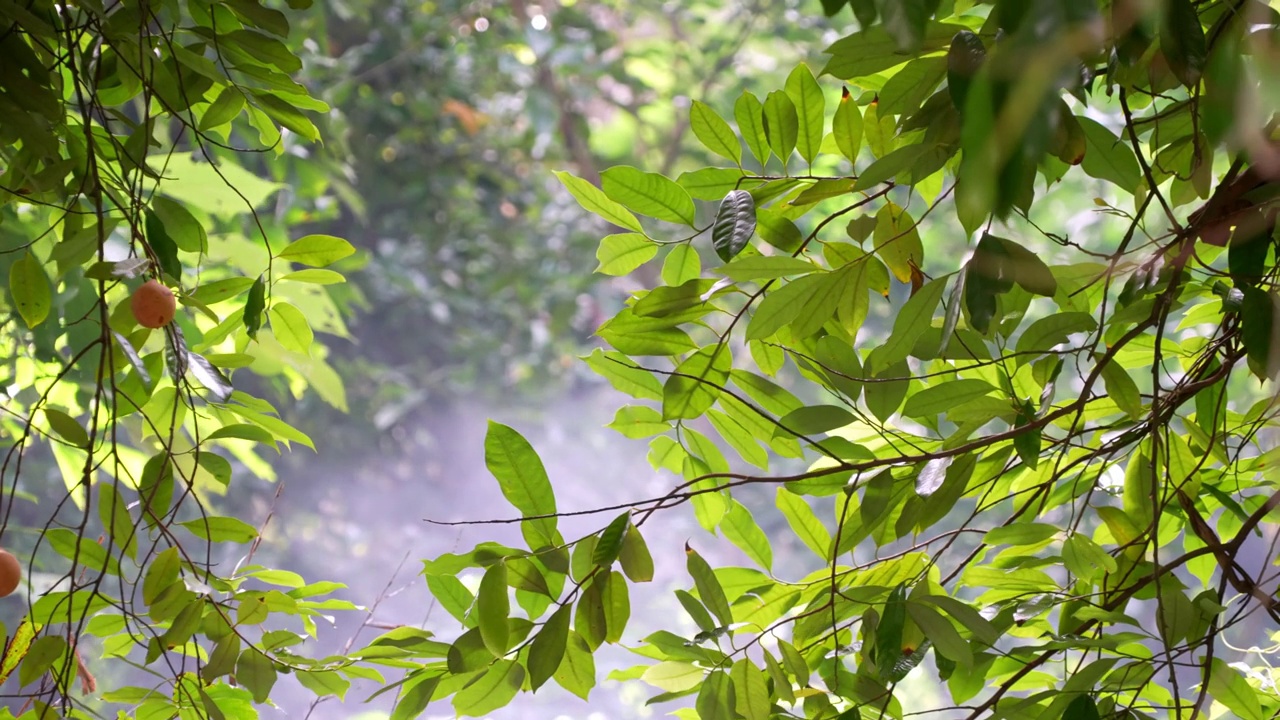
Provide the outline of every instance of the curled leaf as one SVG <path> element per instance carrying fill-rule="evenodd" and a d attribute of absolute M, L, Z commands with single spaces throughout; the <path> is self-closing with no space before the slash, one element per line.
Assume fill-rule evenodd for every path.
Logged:
<path fill-rule="evenodd" d="M 756 225 L 755 204 L 749 192 L 742 190 L 733 190 L 726 195 L 717 212 L 712 229 L 712 237 L 713 245 L 718 255 L 723 261 L 727 262 L 740 253 L 754 233 Z"/>

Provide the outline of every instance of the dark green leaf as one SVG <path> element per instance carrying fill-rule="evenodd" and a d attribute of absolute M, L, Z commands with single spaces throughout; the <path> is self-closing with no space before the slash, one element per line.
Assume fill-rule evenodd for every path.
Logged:
<path fill-rule="evenodd" d="M 532 642 L 529 653 L 528 666 L 531 689 L 535 691 L 554 675 L 564 657 L 570 629 L 571 608 L 568 604 L 557 609 L 545 623 Z"/>
<path fill-rule="evenodd" d="M 733 619 L 729 604 L 720 583 L 710 565 L 694 550 L 686 543 L 687 570 L 694 581 L 701 599 L 724 627 L 733 623 Z"/>
<path fill-rule="evenodd" d="M 973 78 L 981 68 L 986 58 L 986 50 L 980 38 L 975 34 L 967 30 L 962 30 L 953 37 L 948 53 L 946 70 L 949 92 L 955 108 L 964 110 L 969 86 Z"/>
<path fill-rule="evenodd" d="M 1206 37 L 1197 12 L 1190 0 L 1168 0 L 1165 4 L 1164 21 L 1160 29 L 1160 45 L 1169 67 L 1182 84 L 1189 88 L 1195 88 L 1206 65 L 1208 55 Z"/>
<path fill-rule="evenodd" d="M 1246 352 L 1249 367 L 1255 375 L 1261 379 L 1273 378 L 1280 374 L 1280 344 L 1277 340 L 1278 325 L 1275 321 L 1277 301 L 1280 297 L 1257 287 L 1249 286 L 1243 288 L 1243 299 L 1240 313 L 1241 323 L 1241 340 Z"/>
<path fill-rule="evenodd" d="M 696 702 L 697 713 L 700 720 L 734 720 L 733 701 L 734 690 L 732 681 L 728 673 L 720 670 L 716 670 L 708 674 L 699 690 Z"/>
<path fill-rule="evenodd" d="M 592 560 L 594 564 L 607 568 L 617 559 L 621 551 L 626 534 L 631 526 L 629 512 L 624 512 L 612 521 L 601 533 L 593 551 Z"/>
<path fill-rule="evenodd" d="M 255 338 L 258 331 L 262 326 L 262 318 L 266 307 L 265 298 L 266 287 L 263 276 L 259 276 L 252 284 L 243 312 L 243 320 L 249 338 Z"/>
<path fill-rule="evenodd" d="M 174 240 L 170 237 L 164 224 L 153 210 L 149 209 L 145 213 L 146 236 L 148 243 L 156 257 L 160 268 L 168 275 L 176 280 L 181 278 L 182 267 L 177 255 L 178 247 Z"/>

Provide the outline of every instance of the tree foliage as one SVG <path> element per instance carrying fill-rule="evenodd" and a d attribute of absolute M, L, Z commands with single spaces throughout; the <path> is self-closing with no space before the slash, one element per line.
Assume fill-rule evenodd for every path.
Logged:
<path fill-rule="evenodd" d="M 1274 443 L 1280 131 L 1277 122 L 1280 13 L 1258 1 L 823 2 L 828 15 L 854 15 L 859 30 L 830 44 L 821 73 L 800 64 L 778 86 L 691 102 L 686 127 L 718 164 L 670 173 L 626 166 L 558 179 L 580 205 L 617 228 L 599 243 L 599 272 L 650 282 L 596 332 L 605 343 L 585 363 L 637 402 L 619 409 L 612 428 L 649 444 L 652 466 L 678 479 L 668 493 L 603 510 L 597 532 L 566 538 L 559 520 L 568 512 L 535 450 L 515 428 L 491 422 L 483 453 L 527 547 L 490 543 L 423 562 L 427 589 L 460 626 L 451 639 L 402 626 L 335 657 L 309 658 L 299 651 L 328 611 L 353 606 L 326 596 L 342 586 L 252 564 L 260 529 L 207 509 L 237 469 L 264 472 L 260 449 L 311 441 L 246 389 L 254 372 L 345 407 L 345 391 L 315 333 L 347 333 L 333 292 L 355 248 L 333 235 L 288 236 L 288 222 L 260 211 L 279 187 L 241 169 L 233 156 L 302 154 L 320 135 L 309 114 L 328 110 L 299 83 L 287 14 L 252 0 L 108 6 L 37 2 L 2 6 L 0 262 L 7 284 L 4 498 L 9 546 L 33 567 L 26 616 L 15 620 L 0 668 L 32 717 L 85 716 L 108 707 L 136 716 L 254 718 L 284 672 L 320 697 L 345 696 L 353 680 L 372 680 L 397 696 L 393 718 L 418 717 L 432 701 L 481 717 L 551 683 L 589 699 L 600 647 L 623 643 L 635 602 L 658 571 L 643 534 L 654 513 L 688 507 L 707 534 L 684 544 L 686 580 L 674 595 L 687 616 L 629 646 L 642 662 L 611 677 L 655 687 L 652 703 L 684 701 L 675 715 L 703 718 L 860 718 L 944 711 L 967 717 L 1273 717 L 1280 707 L 1272 664 L 1280 621 L 1276 590 Z M 127 309 L 129 292 L 148 277 L 175 288 L 183 307 L 162 332 L 139 328 Z M 88 666 L 87 648 L 151 674 L 145 685 Z M 750 563 L 733 567 L 707 560 L 722 536 Z M 29 470 L 44 463 L 62 483 L 53 495 Z M 812 554 L 780 563 L 782 543 Z"/>
<path fill-rule="evenodd" d="M 513 694 L 528 675 L 584 695 L 593 682 L 577 670 L 596 648 L 621 638 L 629 611 L 628 586 L 650 577 L 642 527 L 657 512 L 688 505 L 704 529 L 737 545 L 751 565 L 714 567 L 697 551 L 710 537 L 685 545 L 689 585 L 675 592 L 695 629 L 659 629 L 631 649 L 646 661 L 613 677 L 656 687 L 651 703 L 691 699 L 676 715 L 701 718 L 864 717 L 947 710 L 969 717 L 1179 717 L 1206 712 L 1261 718 L 1280 708 L 1268 659 L 1255 634 L 1277 630 L 1274 520 L 1280 497 L 1268 468 L 1273 411 L 1277 146 L 1274 81 L 1266 77 L 1280 16 L 1262 3 L 850 3 L 861 29 L 831 44 L 820 79 L 800 65 L 780 88 L 741 95 L 729 116 L 695 100 L 689 112 L 694 135 L 724 163 L 669 177 L 623 167 L 605 171 L 598 186 L 562 172 L 561 181 L 582 206 L 620 229 L 600 242 L 600 271 L 623 276 L 662 258 L 661 285 L 640 291 L 597 332 L 613 349 L 593 352 L 589 365 L 639 402 L 620 409 L 613 427 L 629 437 L 649 439 L 652 465 L 679 478 L 670 493 L 638 501 L 594 535 L 566 540 L 555 534 L 555 501 L 532 455 L 522 474 L 505 465 L 490 467 L 519 512 L 528 550 L 488 544 L 425 564 L 434 588 L 468 567 L 484 573 L 479 595 L 454 594 L 450 610 L 470 629 L 452 644 L 437 690 L 464 716 L 488 712 L 466 688 L 502 683 Z M 761 487 L 776 488 L 774 507 L 813 558 L 808 574 L 774 564 L 771 538 L 753 517 Z M 536 583 L 508 577 L 521 611 L 485 595 L 495 567 L 536 568 Z M 903 689 L 941 686 L 926 703 Z M 512 628 L 505 645 L 477 641 Z"/>

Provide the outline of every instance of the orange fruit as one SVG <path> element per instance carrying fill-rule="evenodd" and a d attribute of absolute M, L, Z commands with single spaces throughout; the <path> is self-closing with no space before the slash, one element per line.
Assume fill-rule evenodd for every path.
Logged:
<path fill-rule="evenodd" d="M 0 549 L 0 597 L 8 596 L 18 588 L 21 578 L 21 566 L 16 557 L 7 551 Z"/>
<path fill-rule="evenodd" d="M 176 312 L 176 300 L 172 291 L 168 287 L 153 279 L 148 281 L 134 291 L 130 301 L 130 306 L 133 314 L 138 323 L 144 327 L 154 329 L 164 327 L 172 321 Z"/>

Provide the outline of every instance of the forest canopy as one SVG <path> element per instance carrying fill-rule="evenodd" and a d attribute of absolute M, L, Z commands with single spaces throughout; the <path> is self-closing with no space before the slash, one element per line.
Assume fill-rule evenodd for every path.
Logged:
<path fill-rule="evenodd" d="M 609 427 L 646 448 L 667 490 L 611 507 L 581 507 L 514 424 L 489 423 L 483 449 L 486 468 L 513 509 L 469 523 L 496 534 L 476 547 L 422 560 L 417 593 L 450 616 L 448 633 L 402 624 L 330 654 L 317 641 L 335 612 L 364 610 L 342 596 L 344 577 L 311 578 L 259 562 L 264 528 L 246 510 L 252 476 L 273 480 L 271 449 L 331 450 L 300 428 L 313 395 L 335 411 L 349 410 L 350 336 L 370 298 L 347 279 L 399 277 L 377 238 L 324 231 L 369 218 L 354 157 L 406 99 L 334 109 L 317 78 L 339 85 L 344 29 L 306 1 L 0 2 L 0 278 L 7 280 L 0 334 L 4 454 L 0 491 L 0 580 L 14 580 L 0 665 L 1 717 L 257 718 L 273 704 L 298 715 L 367 686 L 395 720 L 431 713 L 483 717 L 556 685 L 590 704 L 605 680 L 642 686 L 653 709 L 689 719 L 841 718 L 1270 718 L 1280 714 L 1276 382 L 1280 377 L 1280 77 L 1280 10 L 1261 0 L 940 0 L 823 0 L 801 24 L 812 61 L 724 96 L 678 88 L 662 100 L 678 152 L 597 170 L 557 67 L 531 48 L 527 76 L 554 96 L 565 167 L 538 179 L 582 207 L 578 231 L 598 233 L 597 272 L 625 287 L 626 301 L 598 309 L 583 364 L 629 398 Z M 411 189 L 441 206 L 533 192 L 492 170 Z M 511 3 L 519 26 L 570 28 L 564 47 L 605 43 L 585 30 L 588 3 L 534 9 Z M 503 199 L 474 241 L 443 250 L 485 267 L 504 246 L 490 232 L 534 212 Z M 456 98 L 424 98 L 454 137 L 474 138 L 489 118 Z M 636 635 L 632 609 L 671 591 L 683 614 Z M 653 532 L 653 517 L 688 512 L 704 532 L 686 539 Z M 677 588 L 662 587 L 659 543 L 684 550 Z M 515 252 L 485 286 L 526 293 Z M 447 147 L 422 136 L 385 142 L 377 158 Z M 597 653 L 613 645 L 632 653 L 633 667 L 597 673 Z M 289 675 L 309 693 L 307 706 L 285 706 L 278 681 Z M 411 224 L 390 196 L 368 198 L 399 227 Z M 419 283 L 370 285 L 402 302 Z M 497 311 L 462 291 L 475 318 Z M 737 50 L 721 54 L 716 73 L 733 73 Z M 547 292 L 585 287 L 578 276 Z"/>

